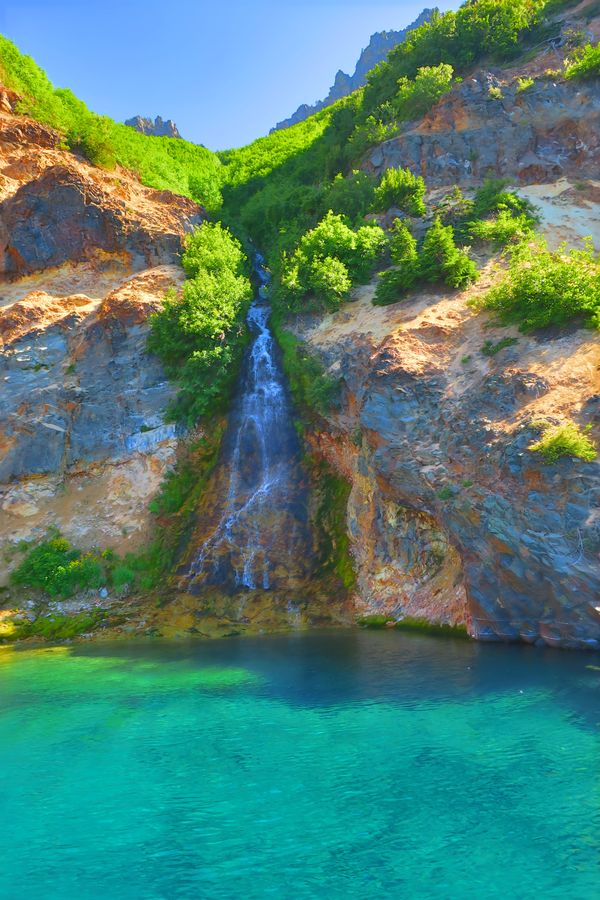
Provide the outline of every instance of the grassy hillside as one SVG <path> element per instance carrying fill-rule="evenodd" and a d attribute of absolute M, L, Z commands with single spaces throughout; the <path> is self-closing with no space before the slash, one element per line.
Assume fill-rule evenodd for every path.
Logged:
<path fill-rule="evenodd" d="M 0 35 L 0 82 L 22 95 L 20 111 L 61 132 L 69 149 L 81 152 L 94 163 L 108 169 L 113 168 L 117 163 L 138 173 L 143 183 L 160 190 L 167 189 L 193 198 L 214 213 L 221 206 L 222 165 L 217 155 L 202 147 L 180 139 L 146 136 L 129 127 L 92 112 L 70 90 L 54 87 L 42 69 L 29 57 L 22 54 L 11 41 Z"/>
<path fill-rule="evenodd" d="M 338 175 L 347 175 L 369 147 L 395 134 L 403 121 L 423 114 L 458 77 L 483 58 L 500 61 L 515 57 L 529 40 L 539 37 L 548 16 L 565 3 L 560 0 L 473 0 L 454 12 L 434 16 L 432 21 L 415 30 L 369 76 L 367 87 L 291 128 L 263 137 L 248 146 L 218 154 L 180 139 L 148 136 L 90 111 L 70 90 L 55 87 L 31 58 L 23 55 L 7 38 L 0 36 L 0 81 L 22 95 L 21 111 L 62 132 L 67 146 L 86 155 L 92 162 L 110 169 L 117 163 L 137 172 L 145 185 L 190 196 L 217 214 L 224 194 L 223 218 L 265 250 L 273 251 L 282 244 L 290 246 L 305 229 L 314 223 L 329 209 L 355 217 L 365 213 L 365 183 L 355 178 L 348 187 L 340 185 Z"/>

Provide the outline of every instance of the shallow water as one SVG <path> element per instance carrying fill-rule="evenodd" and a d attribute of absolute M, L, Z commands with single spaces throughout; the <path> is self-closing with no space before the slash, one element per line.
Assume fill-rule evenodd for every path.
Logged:
<path fill-rule="evenodd" d="M 0 769 L 3 784 L 0 811 L 0 896 L 14 898 L 320 898 L 430 897 L 435 898 L 598 898 L 600 881 L 600 670 L 597 656 L 385 633 L 349 632 L 204 643 L 141 643 L 29 652 L 0 651 Z"/>

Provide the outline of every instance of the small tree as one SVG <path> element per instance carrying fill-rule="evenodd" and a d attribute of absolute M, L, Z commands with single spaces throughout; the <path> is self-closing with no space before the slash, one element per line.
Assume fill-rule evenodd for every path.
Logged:
<path fill-rule="evenodd" d="M 378 186 L 375 190 L 375 210 L 379 211 L 393 207 L 397 207 L 409 215 L 418 216 L 423 216 L 427 210 L 424 202 L 425 188 L 425 182 L 421 176 L 416 176 L 408 169 L 396 169 L 390 168 L 385 171 Z"/>
<path fill-rule="evenodd" d="M 457 248 L 454 239 L 454 231 L 451 225 L 446 226 L 442 225 L 441 220 L 437 216 L 425 237 L 419 261 L 420 274 L 424 281 L 434 282 L 442 280 L 451 287 L 459 288 L 467 285 L 476 280 L 477 276 L 477 270 L 475 264 L 464 250 Z"/>

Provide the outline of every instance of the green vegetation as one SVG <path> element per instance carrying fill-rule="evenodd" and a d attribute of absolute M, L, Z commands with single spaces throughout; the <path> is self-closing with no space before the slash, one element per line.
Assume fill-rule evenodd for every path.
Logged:
<path fill-rule="evenodd" d="M 600 266 L 591 241 L 581 250 L 573 249 L 569 251 L 563 246 L 556 251 L 550 251 L 543 237 L 537 237 L 533 240 L 520 243 L 512 250 L 509 270 L 505 278 L 481 297 L 473 301 L 474 306 L 494 311 L 501 323 L 517 323 L 521 331 L 529 331 L 551 325 L 561 325 L 578 316 L 585 322 L 596 327 L 600 327 Z"/>
<path fill-rule="evenodd" d="M 84 554 L 73 548 L 67 540 L 57 534 L 29 550 L 23 560 L 10 576 L 13 585 L 41 589 L 52 597 L 68 598 L 78 591 L 92 588 L 97 589 L 105 582 L 106 574 L 102 559 L 95 553 Z"/>
<path fill-rule="evenodd" d="M 317 577 L 335 576 L 342 584 L 346 590 L 352 589 L 356 582 L 356 576 L 353 559 L 350 553 L 350 543 L 346 522 L 347 505 L 351 489 L 351 485 L 337 474 L 323 461 L 312 466 L 312 474 L 320 500 L 316 516 L 316 523 L 320 533 L 318 545 L 319 549 Z"/>
<path fill-rule="evenodd" d="M 467 251 L 456 246 L 454 238 L 454 228 L 450 225 L 444 226 L 437 215 L 426 234 L 419 252 L 416 248 L 416 243 L 405 225 L 395 223 L 391 240 L 392 257 L 397 263 L 396 267 L 381 274 L 373 301 L 374 305 L 387 305 L 398 301 L 408 291 L 419 283 L 436 283 L 443 282 L 453 288 L 463 288 L 477 279 L 477 269 L 475 264 L 470 258 Z"/>
<path fill-rule="evenodd" d="M 372 614 L 365 616 L 363 616 L 357 619 L 357 624 L 362 627 L 372 629 L 377 629 L 386 627 L 388 623 L 395 624 L 395 620 L 384 614 Z"/>
<path fill-rule="evenodd" d="M 379 184 L 374 193 L 374 206 L 376 210 L 380 211 L 395 207 L 412 216 L 423 216 L 426 211 L 424 200 L 425 190 L 425 183 L 423 177 L 413 175 L 409 169 L 389 168 L 384 173 Z"/>
<path fill-rule="evenodd" d="M 494 343 L 492 340 L 486 340 L 481 349 L 482 354 L 489 357 L 493 357 L 503 349 L 510 346 L 516 345 L 519 342 L 517 338 L 507 336 Z"/>
<path fill-rule="evenodd" d="M 221 409 L 235 375 L 247 334 L 244 318 L 253 293 L 247 270 L 247 260 L 238 241 L 219 224 L 205 223 L 187 238 L 182 262 L 188 277 L 181 294 L 172 292 L 167 296 L 163 308 L 151 318 L 151 330 L 147 348 L 161 358 L 168 376 L 176 381 L 180 389 L 178 396 L 170 411 L 171 418 L 193 424 L 202 416 Z"/>
<path fill-rule="evenodd" d="M 490 242 L 496 250 L 512 244 L 534 237 L 530 218 L 527 214 L 515 215 L 507 209 L 501 209 L 494 219 L 474 221 L 469 224 L 468 229 L 471 237 L 476 240 Z"/>
<path fill-rule="evenodd" d="M 571 59 L 566 62 L 564 76 L 569 79 L 588 79 L 600 77 L 600 44 L 593 45 L 589 43 L 577 50 Z"/>
<path fill-rule="evenodd" d="M 421 279 L 428 282 L 444 281 L 448 286 L 461 289 L 477 279 L 476 264 L 470 259 L 466 251 L 457 247 L 454 240 L 454 231 L 451 225 L 445 227 L 437 216 L 425 237 L 419 257 L 419 274 Z"/>
<path fill-rule="evenodd" d="M 156 526 L 153 541 L 139 554 L 127 554 L 123 560 L 116 560 L 112 574 L 113 584 L 117 588 L 117 580 L 127 579 L 133 572 L 133 580 L 126 582 L 139 590 L 154 590 L 163 586 L 186 547 L 193 528 L 198 503 L 217 461 L 225 426 L 224 419 L 211 420 L 211 428 L 203 436 L 191 441 L 183 450 L 175 469 L 168 473 L 158 494 L 149 506 L 154 515 Z"/>
<path fill-rule="evenodd" d="M 102 611 L 97 610 L 90 612 L 84 612 L 73 615 L 62 615 L 56 614 L 38 617 L 34 622 L 18 622 L 9 636 L 11 641 L 33 638 L 39 638 L 46 641 L 64 641 L 94 631 L 102 621 L 103 615 Z"/>
<path fill-rule="evenodd" d="M 490 86 L 488 92 L 488 98 L 491 100 L 503 100 L 503 94 L 501 88 L 497 86 Z"/>
<path fill-rule="evenodd" d="M 63 136 L 66 146 L 86 156 L 94 164 L 111 170 L 118 164 L 136 172 L 144 184 L 162 190 L 167 189 L 192 198 L 212 211 L 218 210 L 221 203 L 222 166 L 217 156 L 206 148 L 175 138 L 146 136 L 129 127 L 93 113 L 69 90 L 53 87 L 43 70 L 29 57 L 21 54 L 12 42 L 0 34 L 0 81 L 21 95 L 20 111 L 55 129 Z"/>
<path fill-rule="evenodd" d="M 588 436 L 587 432 L 591 429 L 591 424 L 582 429 L 573 422 L 568 422 L 560 425 L 553 426 L 547 423 L 542 424 L 543 433 L 540 439 L 530 445 L 529 450 L 538 453 L 542 456 L 544 463 L 549 465 L 554 463 L 559 459 L 566 456 L 581 459 L 588 462 L 597 459 L 597 449 L 595 444 Z"/>
<path fill-rule="evenodd" d="M 339 401 L 340 383 L 338 379 L 326 373 L 319 359 L 310 352 L 305 343 L 297 339 L 292 333 L 284 330 L 276 316 L 274 322 L 274 329 L 282 354 L 284 368 L 296 408 L 304 423 L 308 423 L 317 415 L 326 415 Z"/>
<path fill-rule="evenodd" d="M 397 620 L 387 614 L 372 614 L 358 618 L 357 624 L 363 628 L 372 629 L 380 629 L 393 626 L 394 629 L 432 636 L 451 637 L 462 639 L 470 639 L 466 626 L 462 625 L 453 625 L 437 623 L 433 623 L 424 618 L 407 617 Z"/>
<path fill-rule="evenodd" d="M 453 489 L 450 485 L 446 485 L 437 492 L 437 497 L 443 501 L 447 501 L 453 499 L 455 493 Z"/>
<path fill-rule="evenodd" d="M 517 93 L 522 93 L 530 89 L 535 84 L 534 77 L 519 77 L 517 80 Z"/>
<path fill-rule="evenodd" d="M 354 231 L 342 216 L 328 212 L 324 219 L 313 229 L 304 234 L 290 257 L 284 257 L 279 290 L 276 299 L 289 309 L 295 310 L 326 306 L 334 310 L 348 294 L 353 285 L 367 280 L 377 261 L 383 254 L 387 242 L 383 230 L 376 225 L 368 224 Z"/>

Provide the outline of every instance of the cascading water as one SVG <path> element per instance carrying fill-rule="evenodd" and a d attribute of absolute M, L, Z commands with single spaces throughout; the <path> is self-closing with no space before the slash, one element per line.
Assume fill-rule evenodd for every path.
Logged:
<path fill-rule="evenodd" d="M 270 308 L 268 298 L 270 278 L 258 254 L 254 267 L 261 286 L 249 311 L 248 320 L 252 340 L 243 363 L 239 390 L 235 400 L 217 474 L 216 500 L 212 509 L 202 513 L 210 520 L 209 531 L 188 571 L 188 589 L 197 592 L 204 584 L 239 591 L 286 589 L 306 574 L 310 555 L 307 532 L 306 492 L 300 462 L 300 447 L 293 424 L 292 411 L 276 346 L 269 325 Z"/>

